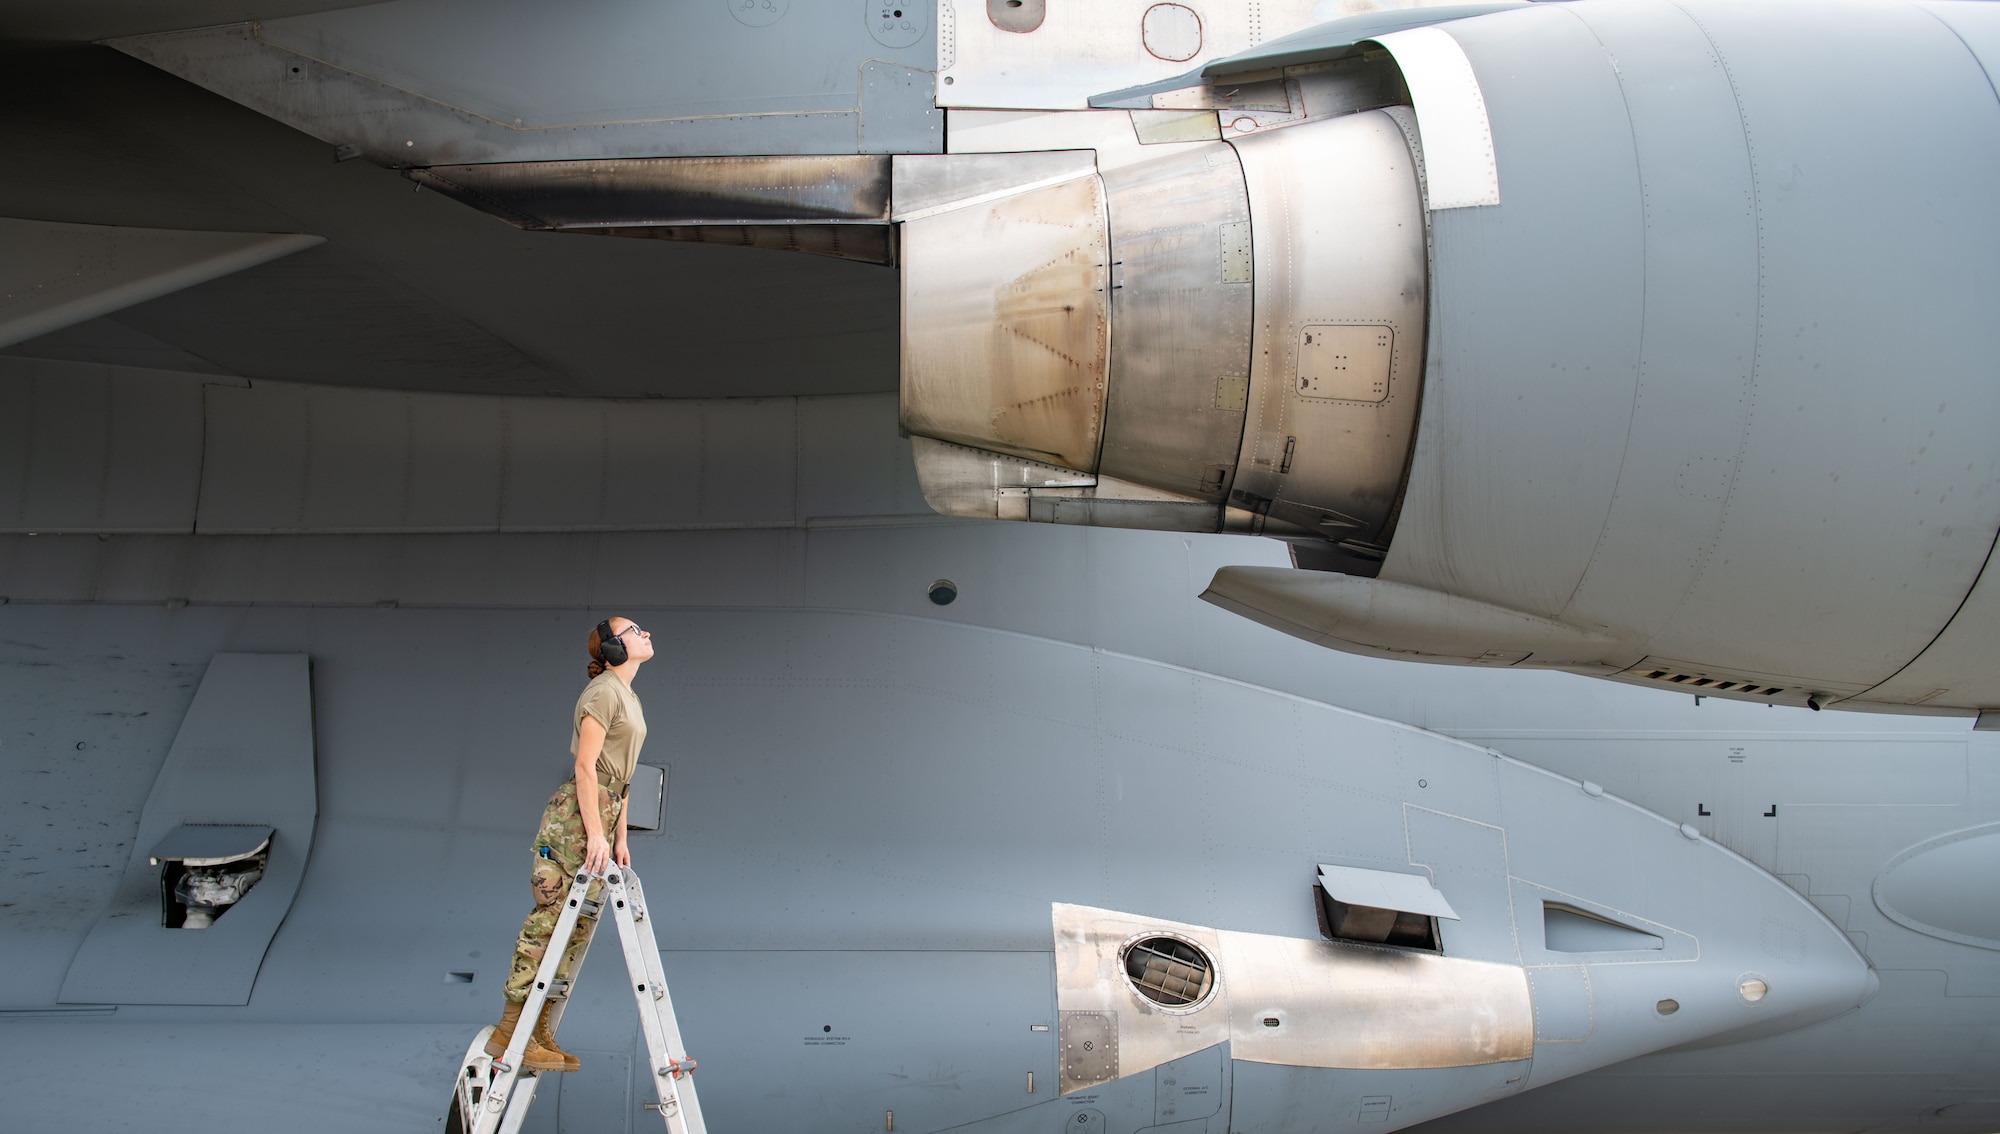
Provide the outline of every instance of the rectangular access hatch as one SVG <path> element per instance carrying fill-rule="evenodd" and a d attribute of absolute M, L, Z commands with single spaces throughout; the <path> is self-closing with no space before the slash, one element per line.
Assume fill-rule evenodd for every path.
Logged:
<path fill-rule="evenodd" d="M 1298 352 L 1298 393 L 1302 398 L 1377 403 L 1387 400 L 1394 356 L 1394 332 L 1390 326 L 1308 325 L 1301 330 Z"/>
<path fill-rule="evenodd" d="M 664 826 L 665 787 L 667 772 L 665 765 L 636 764 L 631 777 L 625 805 L 627 827 L 632 830 L 657 831 Z"/>
<path fill-rule="evenodd" d="M 1458 916 L 1427 876 L 1321 864 L 1315 893 L 1322 932 L 1327 938 L 1438 951 L 1440 947 L 1436 918 L 1458 920 Z"/>

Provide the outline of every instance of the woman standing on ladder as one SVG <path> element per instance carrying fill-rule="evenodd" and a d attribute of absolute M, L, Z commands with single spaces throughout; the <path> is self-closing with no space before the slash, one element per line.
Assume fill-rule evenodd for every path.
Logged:
<path fill-rule="evenodd" d="M 571 751 L 575 772 L 549 799 L 534 843 L 531 885 L 536 907 L 523 922 L 505 988 L 503 1013 L 484 1049 L 490 1056 L 501 1056 L 510 1042 L 577 870 L 602 874 L 614 860 L 620 867 L 630 867 L 624 801 L 647 729 L 641 704 L 630 685 L 640 666 L 654 654 L 649 634 L 627 618 L 613 617 L 599 624 L 587 637 L 589 680 L 571 714 Z M 545 1003 L 524 1051 L 523 1071 L 576 1071 L 580 1061 L 559 1048 L 549 1025 L 551 1006 Z M 576 933 L 556 973 L 559 980 L 570 977 L 585 936 Z"/>

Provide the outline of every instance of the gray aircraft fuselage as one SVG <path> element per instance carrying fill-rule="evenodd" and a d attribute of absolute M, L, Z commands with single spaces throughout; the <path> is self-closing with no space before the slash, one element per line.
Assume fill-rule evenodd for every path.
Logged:
<path fill-rule="evenodd" d="M 0 38 L 111 40 L 112 49 L 7 49 L 0 135 L 27 174 L 0 183 L 0 803 L 0 1055 L 16 1073 L 7 1125 L 24 1129 L 439 1129 L 460 1053 L 498 1010 L 538 812 L 563 777 L 584 632 L 612 613 L 634 618 L 660 647 L 635 684 L 651 718 L 632 841 L 711 1130 L 1131 1134 L 1385 1130 L 1990 1130 L 2000 1126 L 2000 742 L 1963 718 L 1999 705 L 1983 571 L 2000 523 L 1990 440 L 2000 8 L 1950 0 L 1805 5 L 1618 0 L 1372 9 L 1327 22 L 1308 0 L 1231 4 L 501 4 L 440 0 L 259 12 L 188 0 L 148 17 L 113 10 L 0 12 Z M 542 1090 L 526 1130 L 650 1129 L 651 1072 L 611 949 L 596 951 L 561 1027 L 585 1067 Z M 248 862 L 262 873 L 216 907 L 190 896 Z"/>

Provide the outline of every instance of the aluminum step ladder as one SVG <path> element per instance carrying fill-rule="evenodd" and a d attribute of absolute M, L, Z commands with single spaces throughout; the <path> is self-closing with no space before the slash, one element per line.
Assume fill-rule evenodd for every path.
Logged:
<path fill-rule="evenodd" d="M 493 1026 L 484 1027 L 471 1043 L 456 1081 L 454 1099 L 445 1124 L 448 1134 L 519 1134 L 544 1073 L 519 1070 L 522 1056 L 545 1001 L 551 1006 L 551 1033 L 555 1030 L 605 907 L 612 912 L 650 1057 L 649 1065 L 659 1100 L 645 1107 L 659 1113 L 669 1134 L 707 1134 L 692 1079 L 695 1061 L 687 1057 L 671 1002 L 639 877 L 628 868 L 614 866 L 599 875 L 577 872 L 508 1048 L 501 1057 L 487 1056 L 485 1047 Z M 554 975 L 568 946 L 579 933 L 584 943 L 568 981 Z"/>

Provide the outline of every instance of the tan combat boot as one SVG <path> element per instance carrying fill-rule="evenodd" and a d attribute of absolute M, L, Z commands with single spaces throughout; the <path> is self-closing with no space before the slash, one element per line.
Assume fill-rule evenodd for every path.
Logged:
<path fill-rule="evenodd" d="M 558 1071 L 575 1070 L 579 1063 L 571 1057 L 547 1050 L 531 1035 L 523 1053 L 521 1071 Z M 485 1046 L 488 1055 L 497 1058 L 503 1056 L 519 1023 L 523 1004 L 507 1001 L 504 1006 L 500 1021 L 496 1024 Z"/>
<path fill-rule="evenodd" d="M 550 1024 L 551 1008 L 545 1004 L 532 1034 L 531 1046 L 540 1048 L 547 1056 L 560 1060 L 563 1065 L 558 1069 L 567 1072 L 579 1071 L 581 1062 L 574 1056 L 559 1047 L 553 1034 Z"/>
<path fill-rule="evenodd" d="M 523 1004 L 510 1001 L 505 1001 L 502 1016 L 494 1028 L 485 1046 L 485 1051 L 489 1056 L 497 1058 L 503 1055 L 517 1025 L 523 1008 Z"/>

